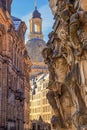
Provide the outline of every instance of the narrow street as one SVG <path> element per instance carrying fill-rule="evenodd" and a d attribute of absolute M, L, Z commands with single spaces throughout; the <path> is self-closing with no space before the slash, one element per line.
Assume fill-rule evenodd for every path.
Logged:
<path fill-rule="evenodd" d="M 0 130 L 87 130 L 87 0 L 24 0 L 0 0 Z"/>

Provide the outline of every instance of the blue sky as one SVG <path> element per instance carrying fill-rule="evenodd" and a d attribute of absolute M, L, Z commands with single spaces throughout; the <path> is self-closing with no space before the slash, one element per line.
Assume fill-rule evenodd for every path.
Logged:
<path fill-rule="evenodd" d="M 25 22 L 27 26 L 27 30 L 25 38 L 26 38 L 26 42 L 28 40 L 29 30 L 29 20 L 31 17 L 32 13 L 34 10 L 34 0 L 13 0 L 12 7 L 12 11 L 11 15 L 12 15 L 21 19 L 24 21 L 25 21 Z M 39 11 L 41 14 L 43 21 L 43 26 L 42 24 L 43 29 L 44 39 L 46 42 L 48 39 L 48 35 L 50 31 L 51 33 L 52 29 L 53 21 L 53 17 L 50 9 L 49 6 L 48 0 L 38 0 L 37 2 L 37 6 Z"/>

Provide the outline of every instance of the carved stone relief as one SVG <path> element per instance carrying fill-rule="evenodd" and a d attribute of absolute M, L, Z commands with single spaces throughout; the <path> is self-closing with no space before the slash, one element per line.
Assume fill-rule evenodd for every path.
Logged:
<path fill-rule="evenodd" d="M 47 98 L 54 111 L 54 114 L 51 120 L 52 125 L 55 130 L 86 130 L 87 128 L 87 68 L 87 17 L 87 1 L 85 0 L 58 0 L 56 5 L 57 9 L 55 15 L 56 15 L 55 20 L 54 28 L 53 32 L 49 36 L 49 40 L 47 44 L 47 48 L 44 49 L 42 53 L 44 58 L 45 63 L 48 65 L 49 73 L 49 83 L 48 87 L 49 91 L 47 94 Z M 55 26 L 57 27 L 55 30 Z"/>

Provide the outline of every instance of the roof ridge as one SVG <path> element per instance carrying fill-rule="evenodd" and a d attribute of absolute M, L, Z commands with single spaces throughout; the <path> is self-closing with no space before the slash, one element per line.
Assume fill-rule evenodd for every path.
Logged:
<path fill-rule="evenodd" d="M 13 21 L 21 21 L 22 21 L 22 20 L 16 17 L 12 16 L 11 17 Z"/>

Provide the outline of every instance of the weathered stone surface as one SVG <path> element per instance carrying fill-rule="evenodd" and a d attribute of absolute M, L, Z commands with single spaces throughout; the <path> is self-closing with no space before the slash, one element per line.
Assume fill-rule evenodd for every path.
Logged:
<path fill-rule="evenodd" d="M 87 64 L 87 16 L 87 1 L 85 0 L 57 0 L 55 5 L 55 0 L 51 1 L 52 0 L 49 0 L 52 11 L 54 10 L 54 6 L 56 9 L 54 15 L 55 22 L 53 27 L 53 31 L 49 36 L 49 40 L 47 44 L 47 48 L 44 49 L 42 53 L 44 58 L 45 63 L 48 65 L 49 72 L 50 76 L 49 83 L 48 89 L 49 87 L 49 91 L 47 95 L 48 100 L 53 109 L 55 114 L 52 118 L 52 124 L 55 129 L 60 130 L 86 130 L 87 128 L 87 72 L 86 68 Z"/>
<path fill-rule="evenodd" d="M 29 129 L 29 96 L 30 88 L 29 79 L 31 62 L 26 50 L 24 42 L 24 35 L 26 30 L 26 26 L 25 23 L 20 20 L 20 24 L 16 30 L 14 21 L 10 15 L 9 12 L 11 1 L 12 0 L 0 0 L 0 130 L 9 130 L 13 129 L 14 130 L 19 130 L 19 127 L 21 130 L 28 129 Z M 7 2 L 9 8 L 7 9 L 5 9 L 6 3 Z M 18 20 L 16 17 L 15 22 Z M 2 5 L 1 3 L 2 1 Z"/>

